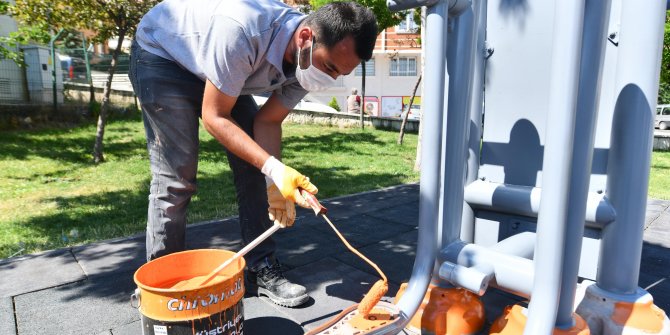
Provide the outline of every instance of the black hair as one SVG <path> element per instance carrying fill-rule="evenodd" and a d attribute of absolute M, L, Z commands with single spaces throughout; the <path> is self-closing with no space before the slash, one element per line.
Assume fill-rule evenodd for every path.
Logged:
<path fill-rule="evenodd" d="M 358 57 L 366 61 L 371 59 L 378 32 L 377 28 L 376 18 L 373 12 L 368 8 L 354 2 L 332 2 L 321 7 L 317 10 L 308 15 L 302 24 L 308 26 L 314 30 L 318 38 L 317 44 L 321 44 L 329 49 L 337 43 L 349 36 L 353 37 L 355 45 L 355 51 Z"/>

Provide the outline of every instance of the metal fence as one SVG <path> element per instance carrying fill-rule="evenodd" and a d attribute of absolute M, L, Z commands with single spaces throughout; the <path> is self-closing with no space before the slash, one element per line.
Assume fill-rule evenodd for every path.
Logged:
<path fill-rule="evenodd" d="M 22 46 L 26 67 L 20 67 L 11 60 L 0 58 L 0 104 L 49 104 L 53 102 L 53 73 L 55 69 L 56 79 L 56 90 L 59 103 L 68 102 L 63 97 L 70 84 L 81 85 L 92 85 L 96 88 L 103 88 L 108 78 L 108 72 L 112 59 L 111 55 L 98 55 L 91 52 L 86 52 L 82 49 L 57 49 L 57 56 L 54 62 L 49 49 L 43 46 Z M 118 59 L 115 74 L 112 81 L 112 89 L 121 91 L 132 92 L 132 87 L 128 78 L 129 56 L 123 53 Z"/>

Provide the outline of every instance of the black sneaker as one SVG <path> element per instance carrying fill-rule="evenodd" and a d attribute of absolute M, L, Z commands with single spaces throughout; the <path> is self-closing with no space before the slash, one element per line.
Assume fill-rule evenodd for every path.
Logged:
<path fill-rule="evenodd" d="M 283 275 L 280 264 L 276 261 L 272 262 L 264 261 L 260 267 L 254 270 L 249 270 L 247 276 L 247 291 L 249 295 L 266 296 L 275 304 L 287 307 L 296 307 L 301 305 L 308 301 L 309 297 L 306 293 L 306 288 L 300 285 L 292 283 L 287 279 Z"/>

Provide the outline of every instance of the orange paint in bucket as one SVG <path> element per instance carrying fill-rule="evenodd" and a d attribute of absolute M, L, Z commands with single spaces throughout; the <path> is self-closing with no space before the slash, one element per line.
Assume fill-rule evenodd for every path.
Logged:
<path fill-rule="evenodd" d="M 139 310 L 142 315 L 143 335 L 183 335 L 188 334 L 197 335 L 220 334 L 235 335 L 242 334 L 243 320 L 243 312 L 242 299 L 244 295 L 244 284 L 243 271 L 246 263 L 242 258 L 223 269 L 215 278 L 203 286 L 193 287 L 193 285 L 177 288 L 172 288 L 176 283 L 193 278 L 207 275 L 220 264 L 232 257 L 235 253 L 225 250 L 202 249 L 180 252 L 164 256 L 142 265 L 135 273 L 134 279 L 139 289 Z"/>

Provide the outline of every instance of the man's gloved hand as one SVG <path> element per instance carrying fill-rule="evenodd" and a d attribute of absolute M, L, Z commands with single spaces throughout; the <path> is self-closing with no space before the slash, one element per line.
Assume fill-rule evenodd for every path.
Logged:
<path fill-rule="evenodd" d="M 264 164 L 261 170 L 263 174 L 270 177 L 283 197 L 287 200 L 296 203 L 302 207 L 306 208 L 310 208 L 310 206 L 300 193 L 299 188 L 303 189 L 310 193 L 315 194 L 319 191 L 316 186 L 311 183 L 308 178 L 294 169 L 283 164 L 275 158 L 271 156 Z"/>
<path fill-rule="evenodd" d="M 296 217 L 295 204 L 291 201 L 284 198 L 279 190 L 269 177 L 266 176 L 267 192 L 269 207 L 268 211 L 270 220 L 278 224 L 283 228 L 291 227 L 294 223 Z"/>

